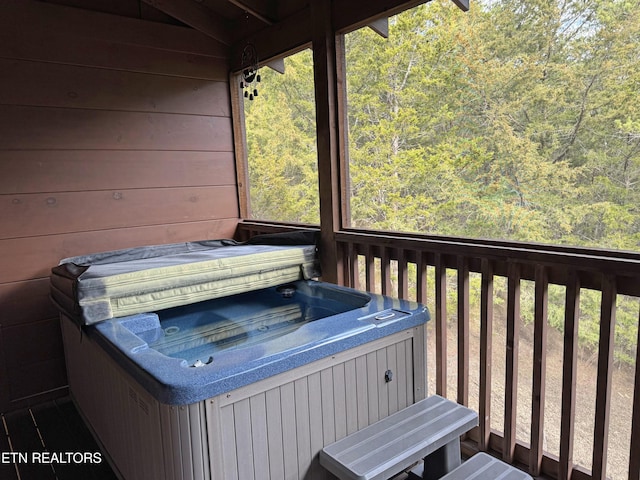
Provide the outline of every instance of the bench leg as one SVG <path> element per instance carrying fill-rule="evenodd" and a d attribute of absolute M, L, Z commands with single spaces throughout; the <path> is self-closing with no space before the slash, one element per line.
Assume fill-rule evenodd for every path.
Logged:
<path fill-rule="evenodd" d="M 439 479 L 446 474 L 461 465 L 460 443 L 458 437 L 424 458 L 424 463 L 411 470 L 409 477 L 410 479 L 435 480 Z"/>

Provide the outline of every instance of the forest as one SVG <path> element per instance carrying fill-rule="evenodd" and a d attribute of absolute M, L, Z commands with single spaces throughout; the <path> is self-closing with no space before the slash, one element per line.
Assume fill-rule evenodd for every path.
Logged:
<path fill-rule="evenodd" d="M 470 12 L 461 12 L 450 0 L 435 0 L 391 18 L 386 39 L 366 27 L 345 35 L 348 130 L 348 202 L 352 227 L 602 248 L 610 250 L 640 250 L 640 12 L 636 0 L 471 0 Z M 245 102 L 249 153 L 250 197 L 252 218 L 311 223 L 319 223 L 312 54 L 307 50 L 287 58 L 285 75 L 261 69 L 260 96 Z M 634 348 L 638 317 L 638 302 L 619 298 L 618 360 L 624 362 Z M 597 334 L 598 308 L 581 329 L 581 340 L 588 345 L 590 333 Z M 550 322 L 562 322 L 550 308 Z M 598 304 L 586 294 L 583 302 Z"/>

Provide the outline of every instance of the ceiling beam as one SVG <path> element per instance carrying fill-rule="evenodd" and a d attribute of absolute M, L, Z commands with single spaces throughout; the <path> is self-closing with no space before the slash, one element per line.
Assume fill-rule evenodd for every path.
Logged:
<path fill-rule="evenodd" d="M 233 46 L 231 70 L 236 71 L 242 68 L 240 61 L 242 49 L 247 43 L 253 43 L 256 47 L 259 59 L 270 59 L 299 51 L 310 44 L 313 20 L 309 5 L 293 15 L 276 24 L 269 26 L 258 32 L 237 40 Z M 332 19 L 333 29 L 340 34 L 368 25 L 379 30 L 382 35 L 384 31 L 383 23 L 391 16 L 403 11 L 428 2 L 430 0 L 351 0 L 347 2 L 332 2 Z M 452 0 L 462 7 L 470 0 Z M 248 3 L 254 0 L 237 0 L 243 3 Z"/>
<path fill-rule="evenodd" d="M 422 4 L 428 3 L 431 0 L 362 0 L 364 1 L 335 2 L 333 6 L 333 24 L 336 31 L 341 33 L 345 33 L 371 24 L 380 18 L 385 17 L 387 18 Z M 452 0 L 458 7 L 465 11 L 469 10 L 469 0 Z"/>
<path fill-rule="evenodd" d="M 244 10 L 248 14 L 258 19 L 264 23 L 270 26 L 276 23 L 266 15 L 260 12 L 255 6 L 249 5 L 250 2 L 247 0 L 226 0 L 230 3 Z"/>
<path fill-rule="evenodd" d="M 226 45 L 231 45 L 232 41 L 232 36 L 228 24 L 223 21 L 219 18 L 212 15 L 211 11 L 199 3 L 192 0 L 141 0 L 145 3 L 175 18 L 206 35 Z"/>
<path fill-rule="evenodd" d="M 373 21 L 368 24 L 368 27 L 381 36 L 385 39 L 389 37 L 389 24 L 388 17 L 384 17 Z"/>
<path fill-rule="evenodd" d="M 342 33 L 355 30 L 368 25 L 380 18 L 393 16 L 403 11 L 428 2 L 430 0 L 367 0 L 365 1 L 335 2 L 333 6 L 333 26 L 336 31 Z"/>
<path fill-rule="evenodd" d="M 465 12 L 469 10 L 470 6 L 469 5 L 469 0 L 453 0 L 453 1 L 461 10 L 465 11 Z"/>
<path fill-rule="evenodd" d="M 265 63 L 265 67 L 266 66 L 277 72 L 281 74 L 285 74 L 285 67 L 284 58 L 277 58 L 272 60 Z"/>

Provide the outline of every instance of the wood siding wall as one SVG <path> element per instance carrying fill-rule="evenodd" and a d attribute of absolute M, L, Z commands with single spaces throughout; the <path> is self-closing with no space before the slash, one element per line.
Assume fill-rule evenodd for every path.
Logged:
<path fill-rule="evenodd" d="M 239 215 L 234 162 L 226 50 L 213 41 L 189 29 L 35 2 L 3 0 L 0 30 L 0 412 L 14 409 L 43 399 L 43 393 L 62 394 L 66 381 L 57 312 L 48 298 L 50 268 L 63 257 L 146 244 L 165 243 L 233 236 Z"/>

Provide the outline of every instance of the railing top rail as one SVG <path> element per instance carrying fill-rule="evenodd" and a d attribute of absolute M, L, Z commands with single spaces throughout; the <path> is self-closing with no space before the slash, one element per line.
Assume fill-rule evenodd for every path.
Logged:
<path fill-rule="evenodd" d="M 440 237 L 394 232 L 377 232 L 361 230 L 346 230 L 335 233 L 336 241 L 346 243 L 357 243 L 419 251 L 428 251 L 454 257 L 460 255 L 472 258 L 485 258 L 497 261 L 566 266 L 579 270 L 611 273 L 616 275 L 640 277 L 640 253 L 577 247 L 568 247 L 531 243 L 481 240 L 450 237 Z"/>
<path fill-rule="evenodd" d="M 320 230 L 320 226 L 316 224 L 299 223 L 291 222 L 268 221 L 264 220 L 256 220 L 244 219 L 239 221 L 237 225 L 239 228 L 250 229 L 280 230 L 278 231 L 287 230 L 294 230 L 298 229 L 313 230 Z"/>
<path fill-rule="evenodd" d="M 624 250 L 611 250 L 600 248 L 555 245 L 531 242 L 512 241 L 480 238 L 476 239 L 472 238 L 422 234 L 406 232 L 358 229 L 344 229 L 336 233 L 336 240 L 343 241 L 347 238 L 357 235 L 367 238 L 379 240 L 384 238 L 394 242 L 399 239 L 419 242 L 425 245 L 432 241 L 434 245 L 484 246 L 493 249 L 500 248 L 549 254 L 547 253 L 564 254 L 576 257 L 587 257 L 612 259 L 618 261 L 627 261 L 640 265 L 640 252 Z M 251 220 L 242 220 L 238 225 L 244 228 L 262 228 L 271 230 L 292 229 L 304 229 L 319 230 L 319 226 L 312 224 Z"/>
<path fill-rule="evenodd" d="M 396 259 L 397 251 L 409 252 L 408 261 L 417 262 L 416 252 L 424 253 L 423 257 L 430 263 L 434 260 L 431 256 L 439 253 L 446 268 L 457 269 L 457 257 L 463 257 L 469 259 L 469 269 L 473 272 L 480 272 L 482 259 L 487 259 L 495 263 L 494 274 L 507 276 L 509 263 L 518 263 L 523 267 L 522 278 L 526 280 L 533 280 L 535 265 L 543 265 L 549 268 L 549 281 L 555 284 L 566 285 L 570 270 L 578 273 L 583 287 L 600 290 L 602 274 L 611 275 L 625 280 L 619 282 L 619 293 L 640 296 L 640 252 L 610 250 L 595 248 L 563 246 L 524 242 L 430 235 L 402 232 L 380 231 L 357 229 L 344 229 L 334 233 L 336 243 L 367 246 L 372 247 L 373 255 L 381 253 L 375 249 L 389 249 L 391 258 Z M 290 229 L 320 229 L 317 225 L 245 220 L 238 224 L 239 229 L 262 231 L 266 232 Z"/>

